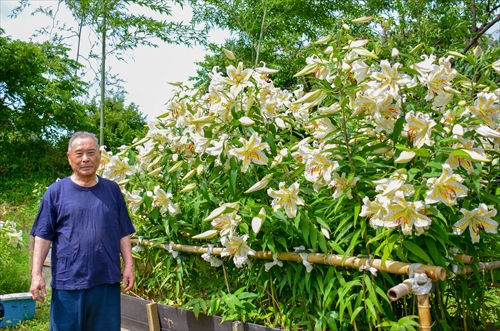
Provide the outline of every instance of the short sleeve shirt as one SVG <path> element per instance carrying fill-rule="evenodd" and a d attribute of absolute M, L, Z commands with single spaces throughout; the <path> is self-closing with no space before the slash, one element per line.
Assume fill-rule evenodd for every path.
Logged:
<path fill-rule="evenodd" d="M 52 241 L 51 265 L 52 275 L 52 288 L 60 290 L 74 290 L 87 289 L 104 284 L 112 284 L 120 282 L 121 275 L 120 268 L 120 239 L 135 231 L 128 213 L 125 201 L 118 185 L 112 181 L 99 177 L 98 183 L 92 187 L 83 187 L 76 184 L 68 177 L 50 185 L 42 200 L 38 213 L 31 231 L 31 235 Z"/>

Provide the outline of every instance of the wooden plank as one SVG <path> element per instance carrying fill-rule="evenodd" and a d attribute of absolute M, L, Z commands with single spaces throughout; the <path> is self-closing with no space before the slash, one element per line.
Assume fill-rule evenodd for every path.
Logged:
<path fill-rule="evenodd" d="M 190 330 L 203 331 L 232 331 L 232 321 L 226 321 L 221 324 L 222 318 L 218 316 L 208 316 L 200 313 L 197 320 L 192 310 L 184 310 L 174 307 L 159 304 L 158 309 L 160 317 L 160 322 L 162 331 L 186 331 Z"/>
<path fill-rule="evenodd" d="M 146 305 L 147 310 L 147 314 L 149 327 L 149 331 L 161 331 L 160 323 L 159 321 L 157 304 L 153 302 Z"/>
<path fill-rule="evenodd" d="M 283 331 L 283 330 L 268 327 L 256 324 L 231 321 L 226 321 L 222 323 L 222 318 L 218 316 L 208 316 L 200 313 L 197 320 L 192 311 L 155 303 L 157 310 L 157 315 L 160 326 L 158 330 L 165 331 L 235 331 L 239 330 L 250 331 Z M 141 299 L 122 294 L 121 297 L 122 323 L 122 327 L 131 331 L 151 331 L 148 319 L 148 314 L 147 306 L 151 304 L 151 301 Z"/>

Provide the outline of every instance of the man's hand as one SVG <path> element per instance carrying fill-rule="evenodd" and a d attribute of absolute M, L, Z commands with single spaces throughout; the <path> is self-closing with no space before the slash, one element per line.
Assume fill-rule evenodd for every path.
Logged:
<path fill-rule="evenodd" d="M 135 282 L 135 276 L 134 269 L 133 265 L 126 265 L 123 272 L 122 280 L 122 284 L 123 288 L 122 293 L 125 293 L 132 289 Z"/>
<path fill-rule="evenodd" d="M 32 298 L 37 301 L 42 302 L 44 302 L 46 295 L 47 297 L 46 289 L 46 285 L 45 281 L 42 276 L 36 276 L 32 278 L 30 289 L 31 294 L 32 292 Z"/>

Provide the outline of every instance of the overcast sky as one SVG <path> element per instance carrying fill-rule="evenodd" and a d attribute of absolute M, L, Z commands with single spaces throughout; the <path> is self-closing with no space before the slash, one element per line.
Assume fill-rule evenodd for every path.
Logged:
<path fill-rule="evenodd" d="M 148 120 L 152 120 L 164 111 L 164 104 L 171 97 L 173 87 L 167 83 L 180 81 L 187 83 L 188 76 L 194 76 L 196 72 L 195 61 L 202 61 L 205 53 L 202 47 L 198 46 L 191 48 L 184 46 L 163 44 L 160 40 L 159 48 L 154 48 L 141 46 L 129 52 L 131 58 L 126 63 L 109 58 L 106 63 L 112 67 L 112 72 L 119 75 L 125 82 L 124 87 L 127 92 L 127 103 L 133 102 L 138 105 L 141 112 L 147 116 Z M 28 41 L 38 28 L 52 25 L 52 21 L 41 14 L 30 16 L 33 9 L 39 6 L 57 6 L 58 0 L 47 0 L 31 1 L 32 7 L 27 9 L 18 18 L 12 19 L 7 17 L 18 4 L 18 0 L 0 0 L 0 27 L 5 30 L 5 34 L 13 38 Z M 190 9 L 182 9 L 178 6 L 173 6 L 173 16 L 165 18 L 171 20 L 189 22 L 191 15 Z M 57 16 L 61 24 L 65 21 L 73 22 L 70 13 L 62 8 Z M 227 34 L 219 31 L 211 35 L 212 41 L 222 44 Z M 40 39 L 35 39 L 35 41 L 47 40 L 47 36 Z"/>

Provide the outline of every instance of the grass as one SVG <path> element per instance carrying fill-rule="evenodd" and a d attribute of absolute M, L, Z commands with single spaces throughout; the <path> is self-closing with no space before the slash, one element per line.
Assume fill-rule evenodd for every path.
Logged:
<path fill-rule="evenodd" d="M 0 219 L 13 221 L 17 223 L 17 228 L 23 231 L 23 239 L 21 245 L 17 247 L 9 246 L 2 247 L 2 259 L 0 259 L 0 294 L 25 292 L 29 291 L 31 279 L 29 265 L 30 252 L 28 250 L 28 239 L 29 233 L 38 209 L 38 197 L 33 197 L 25 203 L 15 206 L 5 203 L 0 203 Z M 43 304 L 37 301 L 34 318 L 4 329 L 6 331 L 15 331 L 19 330 L 34 331 L 45 331 L 49 329 L 50 293 L 52 293 L 48 288 L 48 296 Z"/>

